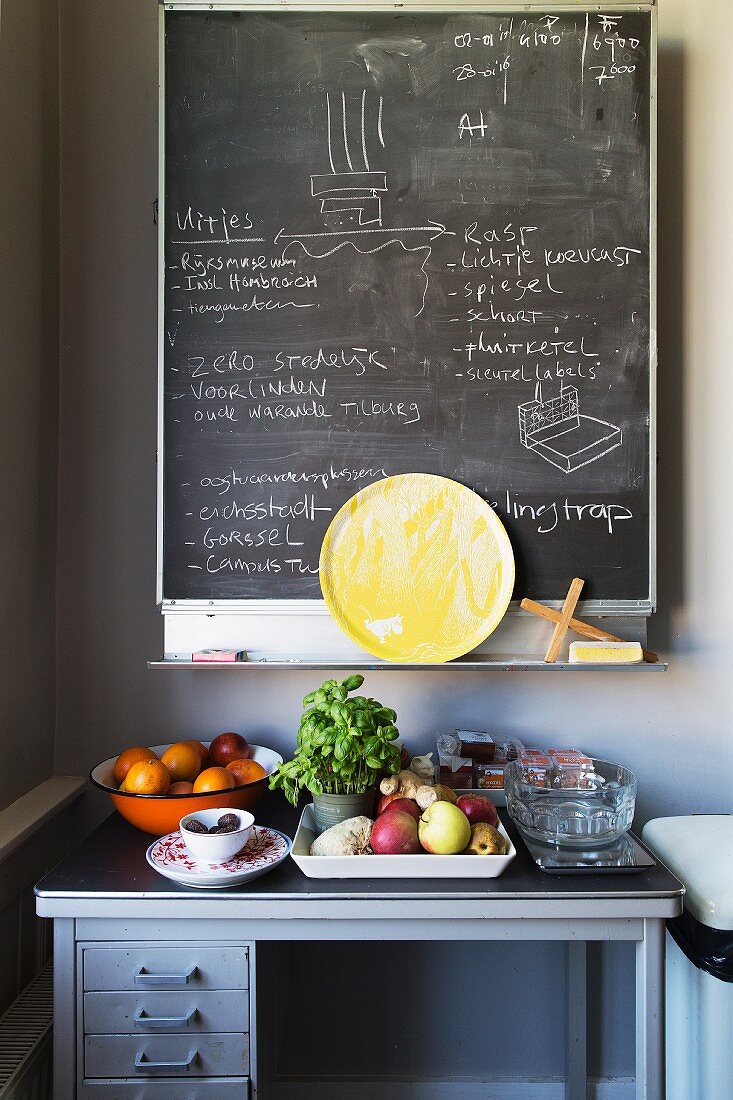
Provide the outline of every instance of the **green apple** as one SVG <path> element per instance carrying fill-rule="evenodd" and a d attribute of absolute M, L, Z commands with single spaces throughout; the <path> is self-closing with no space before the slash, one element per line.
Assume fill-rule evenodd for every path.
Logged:
<path fill-rule="evenodd" d="M 422 813 L 418 827 L 418 834 L 421 845 L 427 851 L 434 854 L 454 854 L 464 851 L 471 838 L 471 827 L 467 817 L 456 805 L 448 801 L 435 801 Z"/>

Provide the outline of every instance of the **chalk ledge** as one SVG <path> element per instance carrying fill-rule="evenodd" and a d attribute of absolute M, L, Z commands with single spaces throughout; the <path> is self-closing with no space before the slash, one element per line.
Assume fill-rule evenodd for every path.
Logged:
<path fill-rule="evenodd" d="M 550 664 L 545 663 L 541 657 L 512 657 L 468 655 L 446 663 L 396 663 L 358 658 L 317 658 L 274 654 L 270 656 L 251 657 L 248 661 L 226 662 L 200 662 L 168 660 L 149 660 L 148 669 L 213 670 L 236 672 L 251 671 L 257 669 L 351 670 L 388 671 L 476 671 L 605 673 L 612 672 L 626 675 L 642 672 L 665 672 L 668 668 L 667 662 L 647 663 L 631 665 L 605 664 L 583 665 L 560 661 Z"/>

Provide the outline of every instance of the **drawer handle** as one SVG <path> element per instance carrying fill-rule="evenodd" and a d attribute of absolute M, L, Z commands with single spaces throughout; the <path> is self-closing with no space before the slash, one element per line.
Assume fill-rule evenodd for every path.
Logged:
<path fill-rule="evenodd" d="M 144 1052 L 137 1052 L 135 1059 L 135 1068 L 137 1072 L 146 1073 L 161 1073 L 173 1070 L 187 1072 L 198 1058 L 198 1051 L 195 1049 L 189 1052 L 187 1059 L 178 1061 L 152 1061 L 147 1059 Z"/>
<path fill-rule="evenodd" d="M 198 1008 L 194 1007 L 185 1016 L 175 1017 L 156 1017 L 146 1015 L 142 1008 L 134 1015 L 134 1027 L 140 1029 L 161 1029 L 181 1027 L 186 1027 L 195 1016 Z"/>
<path fill-rule="evenodd" d="M 140 987 L 152 987 L 174 985 L 178 986 L 187 985 L 198 969 L 194 966 L 186 974 L 159 974 L 146 972 L 144 968 L 142 968 L 134 974 L 134 985 Z"/>

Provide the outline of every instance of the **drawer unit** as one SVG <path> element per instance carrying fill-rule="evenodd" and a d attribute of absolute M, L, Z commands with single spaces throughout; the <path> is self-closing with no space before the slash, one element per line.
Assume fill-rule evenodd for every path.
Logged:
<path fill-rule="evenodd" d="M 178 1034 L 145 1035 L 91 1035 L 84 1039 L 84 1077 L 89 1078 L 127 1077 L 131 1078 L 247 1075 L 249 1067 L 249 1043 L 247 1035 L 239 1034 L 199 1034 L 190 1035 Z"/>
<path fill-rule="evenodd" d="M 131 940 L 79 943 L 77 950 L 77 1061 L 81 1078 L 77 1087 L 77 1098 L 134 1098 L 138 1100 L 192 1100 L 247 1099 L 250 1092 L 250 947 L 226 942 L 218 947 L 204 941 Z"/>
<path fill-rule="evenodd" d="M 154 1081 L 133 1081 L 126 1079 L 85 1080 L 79 1085 L 78 1094 L 79 1100 L 248 1100 L 250 1092 L 250 1081 L 248 1077 L 231 1078 L 197 1079 L 192 1081 L 159 1079 Z"/>
<path fill-rule="evenodd" d="M 154 943 L 138 944 L 125 948 L 86 947 L 83 952 L 83 991 L 148 990 L 219 990 L 248 988 L 248 952 L 246 947 L 208 947 L 195 944 L 169 947 Z"/>
<path fill-rule="evenodd" d="M 247 1032 L 249 1028 L 249 998 L 247 990 L 196 990 L 166 991 L 141 989 L 136 991 L 97 991 L 84 993 L 84 1034 L 143 1034 L 185 1032 L 189 1033 L 208 1032 Z"/>

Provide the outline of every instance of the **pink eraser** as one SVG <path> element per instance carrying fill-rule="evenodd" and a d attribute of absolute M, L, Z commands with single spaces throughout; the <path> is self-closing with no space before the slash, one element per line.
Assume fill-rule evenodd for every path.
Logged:
<path fill-rule="evenodd" d="M 192 662 L 219 662 L 226 663 L 235 662 L 240 659 L 240 651 L 228 650 L 219 650 L 210 649 L 192 653 Z"/>

